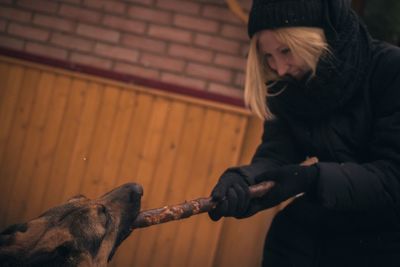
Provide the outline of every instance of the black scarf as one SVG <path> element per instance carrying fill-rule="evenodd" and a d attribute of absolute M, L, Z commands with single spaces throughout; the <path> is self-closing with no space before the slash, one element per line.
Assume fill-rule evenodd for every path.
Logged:
<path fill-rule="evenodd" d="M 324 29 L 332 56 L 326 55 L 321 57 L 317 65 L 316 75 L 310 79 L 306 77 L 300 81 L 289 78 L 284 78 L 270 86 L 270 93 L 282 92 L 275 96 L 271 96 L 267 98 L 268 105 L 272 113 L 285 118 L 306 121 L 316 121 L 325 118 L 346 104 L 359 90 L 363 90 L 363 81 L 366 76 L 371 54 L 370 52 L 371 38 L 366 28 L 356 15 L 344 1 L 335 1 L 325 0 L 326 23 Z"/>

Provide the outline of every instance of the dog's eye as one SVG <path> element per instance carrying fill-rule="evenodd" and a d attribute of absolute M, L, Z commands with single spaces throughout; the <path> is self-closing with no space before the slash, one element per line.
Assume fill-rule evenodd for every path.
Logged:
<path fill-rule="evenodd" d="M 107 208 L 103 205 L 99 205 L 97 208 L 97 212 L 102 224 L 105 226 L 107 225 L 108 221 L 108 216 L 109 218 Z"/>
<path fill-rule="evenodd" d="M 104 205 L 100 205 L 99 207 L 98 205 L 98 212 L 99 214 L 104 213 L 104 215 L 107 211 L 105 206 Z"/>

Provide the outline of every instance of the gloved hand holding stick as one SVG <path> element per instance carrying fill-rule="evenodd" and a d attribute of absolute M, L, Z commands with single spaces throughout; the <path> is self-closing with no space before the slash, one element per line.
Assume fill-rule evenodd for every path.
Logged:
<path fill-rule="evenodd" d="M 139 213 L 132 226 L 133 229 L 138 228 L 142 228 L 175 220 L 179 220 L 212 210 L 216 204 L 211 197 L 206 198 L 200 198 L 193 200 L 189 201 L 185 201 L 184 203 L 160 208 L 143 211 Z M 255 198 L 263 196 L 266 193 L 274 186 L 274 181 L 267 181 L 249 187 L 250 195 L 251 198 Z"/>
<path fill-rule="evenodd" d="M 141 228 L 168 222 L 170 221 L 184 219 L 201 213 L 208 212 L 214 209 L 217 203 L 210 197 L 207 198 L 200 198 L 175 205 L 162 207 L 162 208 L 153 209 L 140 212 L 132 225 L 132 229 Z M 249 187 L 250 199 L 259 198 L 263 196 L 267 193 L 274 187 L 275 183 L 274 181 L 264 181 L 257 184 L 253 185 Z M 306 160 L 299 165 L 304 166 L 310 166 L 318 162 L 318 158 L 313 157 Z"/>

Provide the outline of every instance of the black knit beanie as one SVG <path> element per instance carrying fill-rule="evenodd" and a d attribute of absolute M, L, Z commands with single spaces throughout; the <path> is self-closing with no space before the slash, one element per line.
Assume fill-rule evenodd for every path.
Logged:
<path fill-rule="evenodd" d="M 257 32 L 261 30 L 278 28 L 283 27 L 303 26 L 307 27 L 323 27 L 323 7 L 322 0 L 254 0 L 250 11 L 248 27 L 248 34 L 250 38 Z"/>

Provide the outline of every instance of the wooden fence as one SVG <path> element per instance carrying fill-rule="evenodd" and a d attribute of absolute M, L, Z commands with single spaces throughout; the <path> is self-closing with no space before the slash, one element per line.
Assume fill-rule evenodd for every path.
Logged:
<path fill-rule="evenodd" d="M 133 181 L 142 184 L 144 189 L 142 209 L 150 209 L 208 195 L 220 174 L 228 167 L 248 161 L 260 139 L 261 123 L 252 117 L 244 109 L 122 83 L 0 56 L 0 228 L 35 217 L 48 208 L 63 202 L 72 196 L 81 193 L 91 198 L 98 196 L 123 183 Z M 265 232 L 275 210 L 270 210 L 245 220 L 226 219 L 214 224 L 205 214 L 185 220 L 137 230 L 121 246 L 110 266 L 155 266 L 188 267 L 258 266 Z"/>

